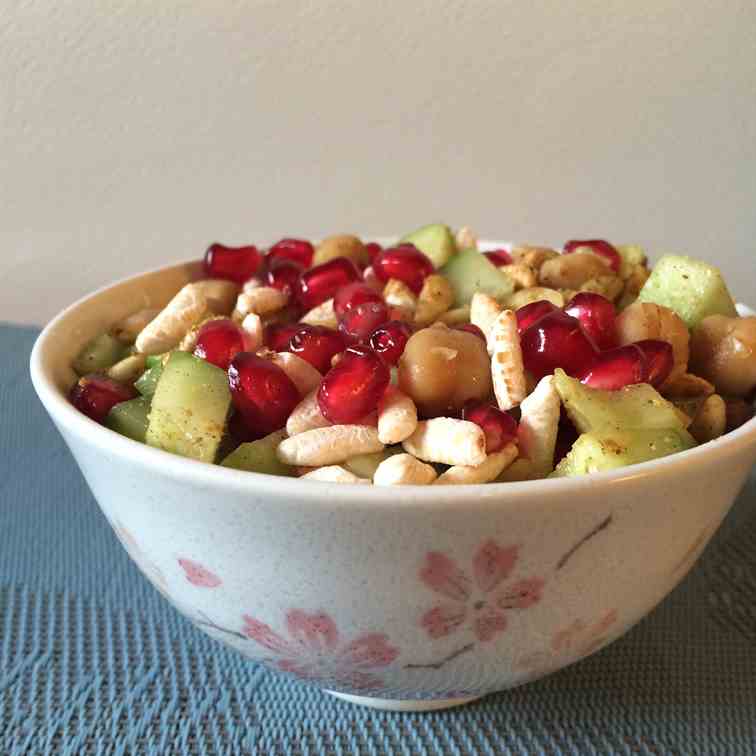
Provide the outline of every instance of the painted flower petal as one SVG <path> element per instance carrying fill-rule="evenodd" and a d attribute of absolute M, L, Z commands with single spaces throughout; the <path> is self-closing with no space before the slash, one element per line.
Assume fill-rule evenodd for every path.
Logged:
<path fill-rule="evenodd" d="M 299 678 L 310 680 L 317 679 L 319 671 L 317 667 L 295 659 L 281 659 L 274 664 L 279 670 L 292 674 Z"/>
<path fill-rule="evenodd" d="M 332 651 L 336 648 L 339 638 L 338 630 L 332 619 L 326 614 L 322 612 L 310 614 L 298 609 L 291 609 L 286 616 L 287 630 L 292 640 L 298 644 L 316 652 Z"/>
<path fill-rule="evenodd" d="M 551 646 L 554 651 L 558 653 L 565 651 L 569 651 L 575 637 L 581 635 L 585 628 L 584 623 L 579 619 L 574 621 L 571 625 L 553 634 L 551 642 Z"/>
<path fill-rule="evenodd" d="M 389 645 L 387 635 L 376 633 L 360 636 L 346 646 L 339 655 L 339 662 L 344 664 L 361 668 L 374 668 L 387 666 L 393 662 L 399 654 L 398 648 Z"/>
<path fill-rule="evenodd" d="M 490 539 L 479 548 L 473 560 L 473 571 L 475 581 L 480 590 L 487 593 L 493 590 L 505 579 L 509 576 L 517 561 L 519 553 L 519 546 L 500 547 L 494 540 Z"/>
<path fill-rule="evenodd" d="M 427 552 L 425 562 L 419 573 L 420 579 L 432 590 L 453 600 L 463 602 L 467 600 L 470 594 L 471 586 L 470 580 L 451 558 L 439 552 Z"/>
<path fill-rule="evenodd" d="M 615 608 L 608 611 L 591 629 L 591 636 L 603 635 L 618 619 L 618 610 Z"/>
<path fill-rule="evenodd" d="M 482 614 L 476 617 L 474 623 L 474 628 L 475 634 L 481 642 L 488 642 L 492 640 L 506 629 L 507 625 L 507 618 L 503 613 L 494 611 Z"/>
<path fill-rule="evenodd" d="M 292 654 L 293 650 L 287 641 L 275 632 L 267 625 L 257 620 L 249 615 L 243 615 L 244 625 L 242 632 L 248 637 L 269 650 L 281 654 Z"/>
<path fill-rule="evenodd" d="M 439 605 L 429 610 L 421 617 L 420 624 L 426 631 L 431 638 L 435 639 L 449 635 L 465 622 L 466 614 L 466 608 L 462 605 L 457 606 L 443 605 Z"/>
<path fill-rule="evenodd" d="M 212 572 L 197 562 L 186 558 L 178 558 L 178 563 L 184 571 L 187 581 L 198 587 L 213 588 L 220 586 L 222 582 L 220 578 Z"/>
<path fill-rule="evenodd" d="M 496 598 L 496 605 L 502 609 L 513 609 L 511 608 L 523 609 L 528 608 L 541 600 L 544 581 L 540 578 L 537 577 L 524 579 L 505 587 Z"/>

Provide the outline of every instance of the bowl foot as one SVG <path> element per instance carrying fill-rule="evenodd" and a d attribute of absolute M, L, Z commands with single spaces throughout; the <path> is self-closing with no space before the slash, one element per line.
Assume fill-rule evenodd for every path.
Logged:
<path fill-rule="evenodd" d="M 331 695 L 339 699 L 355 704 L 381 710 L 405 712 L 418 712 L 440 710 L 464 705 L 479 699 L 482 696 L 429 700 L 415 700 L 385 699 L 360 696 L 325 690 Z"/>

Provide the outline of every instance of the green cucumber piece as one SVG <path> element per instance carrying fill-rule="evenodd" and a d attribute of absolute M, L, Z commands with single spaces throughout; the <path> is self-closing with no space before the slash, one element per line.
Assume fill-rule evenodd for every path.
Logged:
<path fill-rule="evenodd" d="M 134 384 L 137 391 L 144 397 L 153 397 L 159 380 L 163 371 L 163 366 L 160 361 L 151 367 L 141 375 Z"/>
<path fill-rule="evenodd" d="M 213 462 L 224 432 L 226 419 L 231 402 L 231 397 L 226 372 L 212 364 L 187 352 L 176 351 L 172 353 L 165 365 L 154 393 L 145 442 L 152 446 L 201 461 Z"/>
<path fill-rule="evenodd" d="M 571 477 L 620 468 L 662 457 L 694 447 L 697 443 L 686 430 L 678 428 L 643 430 L 605 430 L 581 434 L 573 445 L 571 451 L 564 457 L 550 477 Z"/>
<path fill-rule="evenodd" d="M 359 477 L 372 480 L 376 470 L 381 463 L 390 457 L 403 451 L 402 446 L 396 445 L 387 448 L 379 452 L 354 456 L 342 463 L 343 467 Z"/>
<path fill-rule="evenodd" d="M 638 296 L 638 301 L 654 303 L 670 308 L 678 314 L 690 329 L 694 328 L 707 316 L 717 314 L 733 317 L 737 316 L 734 302 L 718 269 L 704 262 L 683 256 L 673 255 L 665 255 L 656 264 Z"/>
<path fill-rule="evenodd" d="M 91 373 L 103 372 L 128 355 L 128 348 L 108 333 L 102 333 L 86 344 L 71 365 L 76 373 L 81 376 Z"/>
<path fill-rule="evenodd" d="M 649 384 L 637 384 L 615 391 L 591 388 L 570 377 L 561 369 L 557 369 L 554 374 L 555 386 L 570 419 L 580 433 L 610 429 L 616 430 L 631 429 L 684 429 L 685 425 L 684 419 L 675 405 L 665 399 Z"/>
<path fill-rule="evenodd" d="M 277 457 L 276 450 L 281 441 L 287 437 L 283 429 L 258 440 L 241 444 L 222 461 L 220 465 L 234 469 L 280 476 L 294 476 L 294 468 L 280 462 Z"/>
<path fill-rule="evenodd" d="M 454 291 L 455 299 L 454 308 L 469 304 L 475 292 L 482 292 L 491 296 L 501 303 L 505 303 L 514 290 L 514 286 L 511 279 L 503 272 L 491 263 L 485 255 L 475 250 L 462 250 L 450 259 L 440 272 L 448 279 Z"/>
<path fill-rule="evenodd" d="M 165 357 L 165 353 L 163 354 L 151 355 L 147 355 L 145 361 L 146 368 L 150 369 L 158 365 L 162 366 Z"/>
<path fill-rule="evenodd" d="M 143 397 L 139 397 L 115 405 L 105 418 L 105 425 L 120 434 L 139 442 L 145 442 L 150 406 L 150 399 Z"/>
<path fill-rule="evenodd" d="M 431 260 L 437 270 L 445 265 L 457 250 L 454 237 L 449 227 L 443 224 L 431 224 L 422 227 L 402 237 L 399 242 L 408 242 L 413 244 Z"/>

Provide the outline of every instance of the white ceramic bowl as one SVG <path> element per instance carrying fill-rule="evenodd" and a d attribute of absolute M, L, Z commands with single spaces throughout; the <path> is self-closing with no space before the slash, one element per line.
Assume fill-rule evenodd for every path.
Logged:
<path fill-rule="evenodd" d="M 161 304 L 200 271 L 197 263 L 170 267 L 124 280 L 80 300 L 51 322 L 37 340 L 31 358 L 31 375 L 38 395 L 69 446 L 105 516 L 142 572 L 193 624 L 245 655 L 361 703 L 393 709 L 437 709 L 532 680 L 579 660 L 623 634 L 657 605 L 690 569 L 727 512 L 756 459 L 756 419 L 716 441 L 667 458 L 589 477 L 479 486 L 382 488 L 316 483 L 231 470 L 178 457 L 132 441 L 94 423 L 69 405 L 65 394 L 76 378 L 68 365 L 85 342 L 119 318 L 142 306 Z"/>

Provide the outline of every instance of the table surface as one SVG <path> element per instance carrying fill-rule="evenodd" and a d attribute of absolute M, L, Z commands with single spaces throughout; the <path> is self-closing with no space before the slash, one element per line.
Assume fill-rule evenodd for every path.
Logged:
<path fill-rule="evenodd" d="M 270 672 L 215 643 L 189 624 L 142 578 L 109 529 L 64 444 L 37 401 L 27 377 L 27 361 L 35 329 L 0 326 L 0 682 L 0 755 L 197 754 L 678 754 L 756 754 L 756 478 L 752 477 L 731 513 L 693 571 L 661 606 L 627 635 L 593 657 L 546 679 L 455 710 L 424 714 L 399 714 L 360 709 Z"/>

